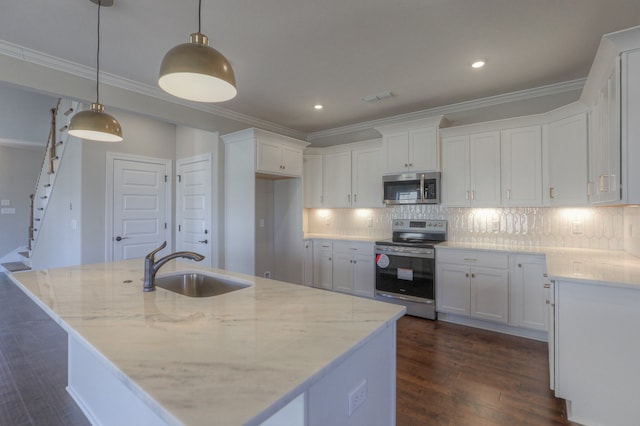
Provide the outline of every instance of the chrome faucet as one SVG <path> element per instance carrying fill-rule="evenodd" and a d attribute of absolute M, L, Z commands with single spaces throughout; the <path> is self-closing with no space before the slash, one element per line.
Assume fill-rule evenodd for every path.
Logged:
<path fill-rule="evenodd" d="M 155 276 L 159 268 L 172 259 L 181 258 L 187 258 L 196 261 L 200 261 L 204 259 L 204 256 L 194 252 L 184 251 L 175 252 L 163 257 L 156 261 L 154 255 L 167 246 L 166 240 L 161 246 L 147 254 L 145 258 L 144 283 L 144 287 L 143 288 L 145 292 L 155 291 Z"/>

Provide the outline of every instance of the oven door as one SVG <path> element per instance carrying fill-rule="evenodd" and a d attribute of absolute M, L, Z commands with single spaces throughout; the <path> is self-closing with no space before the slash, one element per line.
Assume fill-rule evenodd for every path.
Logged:
<path fill-rule="evenodd" d="M 435 260 L 432 254 L 402 253 L 396 253 L 388 251 L 376 251 L 376 293 L 381 296 L 404 298 L 411 300 L 424 302 L 429 301 L 433 304 L 435 293 Z"/>

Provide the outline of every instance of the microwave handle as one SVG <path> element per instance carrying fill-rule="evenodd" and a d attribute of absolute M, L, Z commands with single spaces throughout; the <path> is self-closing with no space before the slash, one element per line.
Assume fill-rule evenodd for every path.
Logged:
<path fill-rule="evenodd" d="M 425 178 L 423 173 L 421 176 L 420 174 L 420 198 L 423 203 L 426 201 L 425 196 Z"/>

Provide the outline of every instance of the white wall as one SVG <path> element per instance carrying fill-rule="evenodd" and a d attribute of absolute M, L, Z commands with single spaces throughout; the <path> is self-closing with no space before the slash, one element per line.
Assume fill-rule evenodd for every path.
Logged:
<path fill-rule="evenodd" d="M 0 88 L 0 139 L 32 142 L 42 144 L 43 150 L 47 141 L 50 128 L 50 109 L 55 107 L 57 99 L 51 96 L 39 94 L 1 83 Z"/>
<path fill-rule="evenodd" d="M 89 141 L 84 141 L 82 148 L 82 226 L 82 264 L 104 262 L 106 258 L 105 248 L 106 174 L 106 152 L 112 152 L 173 160 L 175 165 L 176 145 L 176 127 L 172 124 L 158 121 L 112 108 L 108 112 L 114 116 L 121 124 L 123 131 L 124 141 L 119 143 L 109 143 Z M 172 189 L 172 194 L 175 194 L 175 184 Z M 175 216 L 175 207 L 172 212 Z"/>
<path fill-rule="evenodd" d="M 0 200 L 8 200 L 10 205 L 1 207 L 10 208 L 15 208 L 15 214 L 0 214 L 0 257 L 19 247 L 26 246 L 28 242 L 28 232 L 30 213 L 29 208 L 30 204 L 29 195 L 34 192 L 43 156 L 44 147 L 40 150 L 16 148 L 0 145 Z"/>
<path fill-rule="evenodd" d="M 82 218 L 82 202 L 81 198 L 82 190 L 82 180 L 77 178 L 82 174 L 82 141 L 71 136 L 67 141 L 57 174 L 55 183 L 50 194 L 44 219 L 39 225 L 38 240 L 31 254 L 31 267 L 36 270 L 41 269 L 77 265 L 81 263 L 82 244 L 81 240 Z"/>

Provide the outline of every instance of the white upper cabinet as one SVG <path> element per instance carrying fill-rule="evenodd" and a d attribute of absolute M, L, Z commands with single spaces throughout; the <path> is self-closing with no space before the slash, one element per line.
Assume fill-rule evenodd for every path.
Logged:
<path fill-rule="evenodd" d="M 500 132 L 485 132 L 476 134 L 448 137 L 442 139 L 442 196 L 441 201 L 443 205 L 462 207 L 472 206 L 479 207 L 494 207 L 500 205 Z"/>
<path fill-rule="evenodd" d="M 330 208 L 342 208 L 351 207 L 352 198 L 351 191 L 351 151 L 329 153 L 324 155 L 323 178 L 323 207 Z"/>
<path fill-rule="evenodd" d="M 501 134 L 501 174 L 503 206 L 542 206 L 542 138 L 541 125 L 503 130 Z"/>
<path fill-rule="evenodd" d="M 255 130 L 256 138 L 256 172 L 274 175 L 281 175 L 291 177 L 302 177 L 303 149 L 306 144 L 296 140 L 268 132 Z"/>
<path fill-rule="evenodd" d="M 440 167 L 440 159 L 438 130 L 442 126 L 446 125 L 446 121 L 441 116 L 428 119 L 411 121 L 394 125 L 375 127 L 383 136 L 383 151 L 386 161 L 384 165 L 384 174 L 402 173 L 412 171 L 438 171 Z"/>
<path fill-rule="evenodd" d="M 543 140 L 546 153 L 548 178 L 546 188 L 543 192 L 545 203 L 551 206 L 588 206 L 588 150 L 587 113 L 583 111 L 566 117 L 553 119 L 545 127 L 546 136 Z M 577 108 L 585 109 L 576 103 Z"/>
<path fill-rule="evenodd" d="M 310 148 L 305 155 L 305 163 L 304 208 L 367 208 L 384 207 L 382 200 L 382 143 L 379 139 L 327 148 Z"/>
<path fill-rule="evenodd" d="M 589 107 L 589 199 L 592 204 L 640 204 L 640 169 L 637 164 L 640 153 L 640 68 L 640 27 L 635 27 L 603 36 L 583 90 L 580 101 Z"/>

